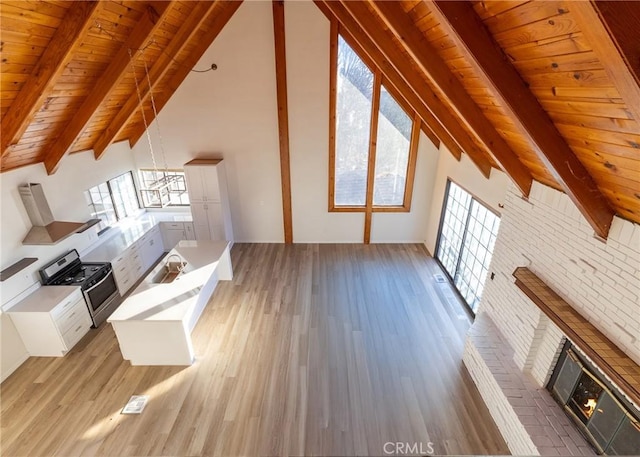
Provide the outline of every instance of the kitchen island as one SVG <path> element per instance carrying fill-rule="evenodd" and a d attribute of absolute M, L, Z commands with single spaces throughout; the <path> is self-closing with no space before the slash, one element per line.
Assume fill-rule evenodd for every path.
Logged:
<path fill-rule="evenodd" d="M 191 339 L 191 333 L 197 321 L 212 295 L 219 280 L 231 280 L 233 276 L 228 241 L 180 241 L 158 264 L 129 295 L 115 312 L 106 320 L 113 325 L 123 357 L 134 365 L 191 365 L 194 361 L 194 352 Z"/>

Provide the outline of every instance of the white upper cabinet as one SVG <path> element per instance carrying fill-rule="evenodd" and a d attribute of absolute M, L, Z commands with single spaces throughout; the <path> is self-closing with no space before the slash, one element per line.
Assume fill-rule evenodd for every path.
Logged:
<path fill-rule="evenodd" d="M 196 240 L 219 240 L 234 241 L 225 170 L 223 159 L 195 159 L 184 165 L 184 169 L 192 214 L 195 236 Z"/>
<path fill-rule="evenodd" d="M 187 185 L 190 202 L 220 202 L 220 181 L 218 175 L 223 166 L 220 160 L 217 164 L 213 164 L 191 165 L 185 164 L 185 173 L 187 181 Z M 199 162 L 204 161 L 200 158 Z"/>

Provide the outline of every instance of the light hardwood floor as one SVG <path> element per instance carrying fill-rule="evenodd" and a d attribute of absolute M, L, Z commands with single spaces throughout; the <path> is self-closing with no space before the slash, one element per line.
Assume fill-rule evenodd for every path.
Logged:
<path fill-rule="evenodd" d="M 121 356 L 114 333 L 108 324 L 94 330 L 65 358 L 31 358 L 1 385 L 1 456 L 148 455 L 382 455 L 391 448 L 386 442 L 420 443 L 425 453 L 431 441 L 436 454 L 504 454 L 509 452 L 461 361 L 465 331 L 471 325 L 461 305 L 453 297 L 448 285 L 437 284 L 432 276 L 440 271 L 421 245 L 283 245 L 236 244 L 231 254 L 236 278 L 231 282 L 221 282 L 192 335 L 197 359 L 192 367 L 131 367 Z M 119 411 L 133 394 L 150 395 L 150 401 L 141 416 L 122 416 Z"/>

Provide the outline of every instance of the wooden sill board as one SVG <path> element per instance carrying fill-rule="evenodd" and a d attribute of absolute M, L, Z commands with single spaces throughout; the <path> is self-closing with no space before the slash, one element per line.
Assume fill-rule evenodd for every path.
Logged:
<path fill-rule="evenodd" d="M 601 368 L 636 405 L 640 405 L 640 366 L 630 358 L 592 324 L 526 267 L 517 267 L 513 274 L 516 279 L 515 283 L 567 336 L 578 347 Z"/>

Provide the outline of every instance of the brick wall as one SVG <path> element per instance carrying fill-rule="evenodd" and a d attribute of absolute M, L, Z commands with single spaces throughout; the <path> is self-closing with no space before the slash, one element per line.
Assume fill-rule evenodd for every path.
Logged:
<path fill-rule="evenodd" d="M 513 350 L 505 340 L 487 313 L 479 313 L 465 341 L 464 362 L 487 405 L 490 413 L 513 455 L 572 456 L 596 455 L 594 451 L 577 430 L 575 426 L 547 390 L 539 386 L 516 366 L 513 360 Z"/>
<path fill-rule="evenodd" d="M 534 182 L 529 201 L 523 200 L 512 186 L 507 193 L 490 271 L 495 273 L 495 280 L 487 280 L 479 311 L 488 313 L 514 350 L 514 361 L 520 369 L 531 373 L 534 379 L 543 386 L 564 336 L 513 283 L 512 272 L 519 266 L 527 266 L 634 360 L 640 364 L 640 226 L 619 218 L 614 219 L 608 240 L 604 242 L 595 237 L 592 229 L 566 195 L 546 186 Z"/>

